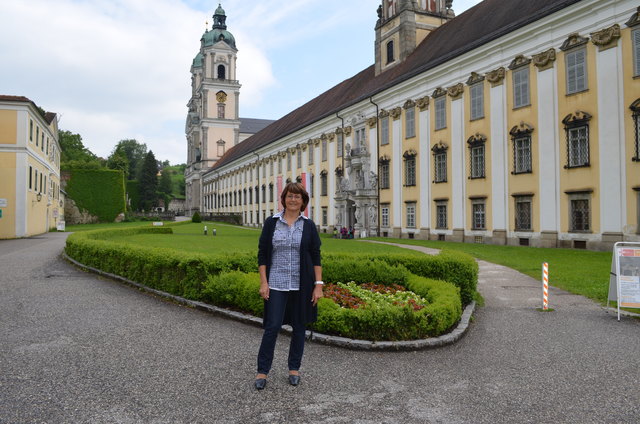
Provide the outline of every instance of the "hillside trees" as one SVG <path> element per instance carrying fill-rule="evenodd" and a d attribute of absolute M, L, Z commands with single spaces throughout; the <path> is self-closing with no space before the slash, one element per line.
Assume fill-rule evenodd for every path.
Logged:
<path fill-rule="evenodd" d="M 157 204 L 158 175 L 158 164 L 152 151 L 149 151 L 145 156 L 141 168 L 139 182 L 139 201 L 140 206 L 143 210 L 148 211 Z"/>

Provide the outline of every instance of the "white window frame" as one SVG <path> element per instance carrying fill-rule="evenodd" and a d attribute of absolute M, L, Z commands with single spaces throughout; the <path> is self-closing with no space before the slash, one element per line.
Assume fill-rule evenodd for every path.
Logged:
<path fill-rule="evenodd" d="M 586 48 L 581 48 L 565 53 L 566 83 L 566 91 L 568 95 L 584 91 L 588 89 L 587 75 Z"/>
<path fill-rule="evenodd" d="M 380 163 L 380 188 L 382 189 L 386 189 L 390 188 L 390 171 L 389 162 L 388 161 Z"/>
<path fill-rule="evenodd" d="M 484 86 L 483 82 L 479 82 L 470 86 L 470 119 L 473 120 L 484 118 Z"/>
<path fill-rule="evenodd" d="M 514 174 L 528 173 L 532 172 L 532 143 L 530 133 L 525 135 L 516 137 L 513 139 L 514 159 Z"/>
<path fill-rule="evenodd" d="M 470 147 L 470 178 L 474 179 L 477 178 L 485 178 L 485 146 L 486 145 L 482 144 L 474 146 Z"/>
<path fill-rule="evenodd" d="M 567 128 L 568 148 L 567 154 L 568 156 L 568 166 L 571 167 L 589 166 L 589 126 L 587 124 L 574 127 Z"/>
<path fill-rule="evenodd" d="M 382 205 L 381 206 L 381 226 L 384 227 L 389 227 L 389 221 L 390 223 L 389 216 L 389 211 L 390 209 L 388 204 L 384 204 Z"/>
<path fill-rule="evenodd" d="M 411 107 L 405 109 L 405 138 L 411 138 L 415 137 L 415 107 Z"/>
<path fill-rule="evenodd" d="M 412 155 L 406 157 L 404 161 L 405 179 L 405 186 L 416 186 L 417 182 L 416 181 L 416 157 Z"/>
<path fill-rule="evenodd" d="M 529 66 L 514 70 L 512 75 L 513 81 L 513 108 L 518 108 L 528 106 L 530 105 L 529 75 L 529 74 Z"/>
<path fill-rule="evenodd" d="M 516 196 L 514 204 L 514 227 L 515 231 L 531 231 L 533 222 L 533 204 L 531 196 Z M 528 213 L 528 220 L 527 225 L 523 225 L 523 221 L 521 218 L 520 209 L 522 205 L 526 205 L 528 208 L 527 215 Z"/>
<path fill-rule="evenodd" d="M 443 129 L 447 127 L 446 122 L 447 124 L 446 109 L 446 96 L 442 96 L 436 98 L 434 102 L 435 118 L 435 130 L 439 130 Z"/>
<path fill-rule="evenodd" d="M 486 204 L 485 199 L 472 200 L 472 230 L 486 230 Z"/>
<path fill-rule="evenodd" d="M 390 117 L 386 116 L 381 119 L 381 145 L 385 145 L 389 144 L 389 118 Z"/>
<path fill-rule="evenodd" d="M 447 224 L 448 226 L 447 219 L 447 201 L 436 201 L 436 229 L 447 229 Z"/>
<path fill-rule="evenodd" d="M 406 212 L 406 227 L 409 228 L 416 228 L 416 203 L 414 202 L 409 202 L 405 204 Z"/>
<path fill-rule="evenodd" d="M 443 182 L 447 182 L 447 151 L 444 152 L 434 153 L 434 182 L 438 183 Z"/>

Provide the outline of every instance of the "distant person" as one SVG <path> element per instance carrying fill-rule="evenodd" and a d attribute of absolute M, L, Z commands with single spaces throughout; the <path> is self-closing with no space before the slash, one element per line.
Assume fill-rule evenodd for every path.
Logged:
<path fill-rule="evenodd" d="M 299 371 L 303 354 L 306 328 L 306 324 L 313 322 L 317 319 L 317 302 L 323 295 L 323 288 L 320 252 L 321 241 L 313 221 L 302 214 L 309 202 L 309 196 L 302 184 L 293 182 L 287 184 L 281 194 L 281 202 L 286 208 L 265 220 L 259 242 L 258 258 L 260 281 L 259 293 L 265 300 L 263 324 L 264 331 L 258 355 L 255 388 L 261 390 L 265 388 L 272 364 L 277 336 L 283 324 L 290 324 L 292 328 L 288 359 L 289 374 L 288 379 L 290 385 L 297 386 L 300 382 Z"/>

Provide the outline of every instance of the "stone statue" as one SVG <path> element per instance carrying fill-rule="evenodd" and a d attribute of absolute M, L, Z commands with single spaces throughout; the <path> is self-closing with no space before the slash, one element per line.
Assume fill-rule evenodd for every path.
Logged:
<path fill-rule="evenodd" d="M 369 208 L 369 222 L 370 226 L 376 226 L 377 224 L 377 215 L 376 206 L 374 205 L 370 205 Z"/>
<path fill-rule="evenodd" d="M 371 189 L 373 190 L 377 190 L 378 181 L 377 180 L 377 174 L 372 171 L 370 171 L 369 176 L 369 180 Z"/>
<path fill-rule="evenodd" d="M 345 177 L 344 176 L 341 180 L 340 187 L 341 185 L 340 191 L 345 192 L 349 190 L 349 180 Z"/>
<path fill-rule="evenodd" d="M 356 206 L 355 213 L 355 218 L 356 222 L 360 222 L 361 211 L 361 207 Z"/>

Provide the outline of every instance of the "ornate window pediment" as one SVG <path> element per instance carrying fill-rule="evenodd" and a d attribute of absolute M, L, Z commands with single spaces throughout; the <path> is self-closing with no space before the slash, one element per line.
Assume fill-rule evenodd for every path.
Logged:
<path fill-rule="evenodd" d="M 437 153 L 435 154 L 445 152 L 448 150 L 448 145 L 441 141 L 440 141 L 437 143 L 431 148 L 432 152 Z"/>
<path fill-rule="evenodd" d="M 320 176 L 325 176 L 329 173 L 324 169 L 320 172 Z"/>
<path fill-rule="evenodd" d="M 372 128 L 376 127 L 378 118 L 374 116 L 367 119 L 367 125 L 371 128 Z"/>
<path fill-rule="evenodd" d="M 511 63 L 510 62 L 509 69 L 512 70 L 527 66 L 531 63 L 531 59 L 528 58 L 523 55 L 517 55 Z"/>
<path fill-rule="evenodd" d="M 446 90 L 441 87 L 439 87 L 435 89 L 432 95 L 432 97 L 436 98 L 441 97 L 447 94 Z"/>
<path fill-rule="evenodd" d="M 455 85 L 447 88 L 447 93 L 452 99 L 456 99 L 460 97 L 464 91 L 464 85 L 461 83 L 459 83 Z"/>
<path fill-rule="evenodd" d="M 378 117 L 380 118 L 384 118 L 389 116 L 389 112 L 387 110 L 383 109 L 379 111 Z"/>
<path fill-rule="evenodd" d="M 626 24 L 628 27 L 632 27 L 640 24 L 640 6 L 639 6 L 636 11 L 626 23 Z"/>
<path fill-rule="evenodd" d="M 480 145 L 485 144 L 488 138 L 484 135 L 479 133 L 475 133 L 477 134 L 472 135 L 467 141 L 470 147 L 474 147 Z"/>
<path fill-rule="evenodd" d="M 424 110 L 428 108 L 430 100 L 429 96 L 425 96 L 416 100 L 416 104 L 420 110 Z"/>
<path fill-rule="evenodd" d="M 479 74 L 475 72 L 471 72 L 471 74 L 466 83 L 468 85 L 472 85 L 482 81 L 485 79 L 485 76 Z"/>
<path fill-rule="evenodd" d="M 393 108 L 389 113 L 391 117 L 395 120 L 400 118 L 401 114 L 401 107 L 395 107 L 397 108 Z"/>
<path fill-rule="evenodd" d="M 617 24 L 612 25 L 614 26 L 590 33 L 591 37 L 592 43 L 598 47 L 600 51 L 608 49 L 617 46 L 618 39 L 621 37 L 620 26 Z"/>
<path fill-rule="evenodd" d="M 500 85 L 503 81 L 505 76 L 506 71 L 504 67 L 500 67 L 500 68 L 494 70 L 487 73 L 486 74 L 486 78 L 492 86 Z"/>
<path fill-rule="evenodd" d="M 588 43 L 589 39 L 588 37 L 583 37 L 576 33 L 571 33 L 565 41 L 560 48 L 562 51 L 566 51 L 586 44 Z"/>
<path fill-rule="evenodd" d="M 341 177 L 343 174 L 343 170 L 342 166 L 337 166 L 334 171 L 336 176 Z"/>
<path fill-rule="evenodd" d="M 417 156 L 417 152 L 413 149 L 408 149 L 410 150 L 405 151 L 403 155 L 404 158 L 411 158 Z"/>
<path fill-rule="evenodd" d="M 541 71 L 546 70 L 552 68 L 554 63 L 556 59 L 556 53 L 555 49 L 551 48 L 547 50 L 538 54 L 532 55 L 534 65 Z"/>
<path fill-rule="evenodd" d="M 405 109 L 409 109 L 410 108 L 415 107 L 416 104 L 414 100 L 409 99 L 404 103 L 402 107 Z"/>
<path fill-rule="evenodd" d="M 588 113 L 583 111 L 577 110 L 576 112 L 567 115 L 561 122 L 566 126 L 571 126 L 580 125 L 585 123 L 589 121 L 593 116 Z"/>
<path fill-rule="evenodd" d="M 530 134 L 533 132 L 534 128 L 530 125 L 522 121 L 519 125 L 515 126 L 510 130 L 510 134 L 512 137 L 516 137 L 524 135 Z"/>
<path fill-rule="evenodd" d="M 391 159 L 390 158 L 388 155 L 383 155 L 379 158 L 379 162 L 380 164 L 389 163 Z"/>

